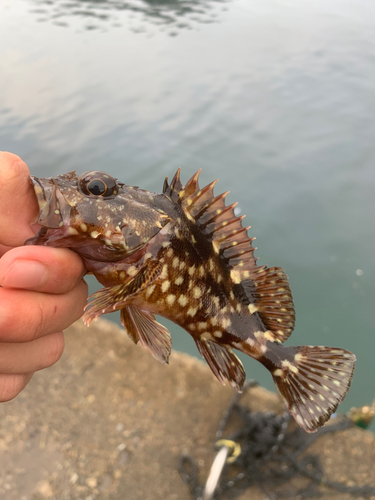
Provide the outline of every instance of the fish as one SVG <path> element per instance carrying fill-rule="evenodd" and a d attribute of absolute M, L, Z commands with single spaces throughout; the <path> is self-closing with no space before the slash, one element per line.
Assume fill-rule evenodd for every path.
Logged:
<path fill-rule="evenodd" d="M 24 244 L 69 248 L 81 256 L 88 272 L 93 274 L 104 287 L 90 296 L 83 317 L 87 325 L 102 315 L 119 310 L 122 324 L 131 340 L 142 345 L 160 362 L 167 364 L 171 350 L 171 336 L 169 331 L 154 318 L 158 314 L 179 325 L 191 335 L 199 351 L 219 381 L 225 385 L 226 380 L 236 391 L 241 391 L 246 377 L 243 365 L 235 353 L 234 348 L 257 360 L 268 369 L 285 404 L 298 426 L 308 432 L 314 432 L 328 420 L 348 391 L 353 375 L 356 358 L 350 351 L 341 348 L 321 346 L 283 346 L 295 327 L 295 310 L 287 275 L 281 267 L 258 266 L 252 237 L 248 235 L 249 226 L 242 226 L 243 215 L 235 215 L 236 203 L 226 205 L 227 192 L 214 196 L 216 180 L 200 189 L 198 170 L 183 186 L 179 168 L 170 183 L 166 177 L 161 194 L 124 184 L 103 171 L 90 171 L 81 175 L 71 172 L 52 178 L 30 177 L 39 205 L 39 232 Z"/>

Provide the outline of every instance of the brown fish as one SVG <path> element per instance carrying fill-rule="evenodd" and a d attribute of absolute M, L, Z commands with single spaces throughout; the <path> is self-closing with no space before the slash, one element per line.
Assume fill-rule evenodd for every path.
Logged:
<path fill-rule="evenodd" d="M 198 183 L 199 171 L 183 187 L 178 170 L 170 185 L 166 178 L 162 194 L 151 193 L 119 182 L 104 172 L 94 171 L 78 176 L 73 172 L 53 178 L 31 178 L 40 206 L 39 224 L 43 227 L 38 234 L 25 243 L 71 248 L 82 257 L 87 268 L 106 287 L 92 295 L 83 319 L 88 324 L 101 315 L 117 310 L 121 310 L 121 321 L 131 339 L 147 348 L 155 358 L 164 363 L 168 362 L 171 346 L 170 332 L 155 320 L 155 313 L 168 318 L 182 327 L 193 337 L 200 352 L 217 378 L 223 383 L 226 379 L 239 392 L 245 380 L 243 365 L 231 349 L 236 348 L 259 361 L 269 370 L 280 393 L 297 424 L 308 432 L 313 432 L 327 420 L 346 395 L 353 375 L 355 356 L 346 350 L 321 346 L 286 347 L 281 344 L 292 334 L 295 322 L 294 305 L 286 274 L 282 268 L 257 266 L 252 242 L 241 222 L 244 216 L 237 217 L 234 212 L 235 204 L 225 206 L 227 192 L 215 197 L 213 191 L 215 181 L 201 189 Z"/>

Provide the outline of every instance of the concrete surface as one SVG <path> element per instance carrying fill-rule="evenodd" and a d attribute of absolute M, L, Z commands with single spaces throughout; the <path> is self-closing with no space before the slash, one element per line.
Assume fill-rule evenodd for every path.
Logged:
<path fill-rule="evenodd" d="M 213 459 L 212 445 L 222 413 L 232 398 L 233 391 L 217 382 L 205 364 L 187 355 L 173 352 L 169 365 L 162 365 L 153 359 L 146 350 L 128 340 L 121 329 L 111 322 L 100 320 L 87 329 L 80 321 L 66 331 L 66 349 L 62 358 L 54 367 L 36 374 L 27 388 L 13 401 L 0 405 L 0 498 L 6 500 L 180 500 L 190 500 L 189 492 L 177 471 L 179 455 L 185 452 L 191 453 L 200 465 L 201 483 L 205 480 Z M 328 479 L 353 484 L 371 483 L 375 487 L 375 436 L 370 432 L 356 428 L 334 435 L 328 435 L 316 442 L 309 452 L 320 452 Z M 255 410 L 280 409 L 280 402 L 275 394 L 258 388 L 251 391 L 251 407 Z M 265 498 L 255 487 L 240 496 L 241 500 L 260 500 Z M 326 497 L 333 500 L 344 500 L 352 497 L 329 490 Z"/>

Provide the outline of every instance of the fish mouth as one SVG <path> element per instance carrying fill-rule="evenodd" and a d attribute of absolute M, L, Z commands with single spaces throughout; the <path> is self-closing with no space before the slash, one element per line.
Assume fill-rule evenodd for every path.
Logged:
<path fill-rule="evenodd" d="M 37 222 L 41 227 L 40 231 L 33 237 L 26 240 L 25 245 L 43 245 L 48 244 L 54 246 L 60 246 L 58 241 L 65 237 L 64 221 L 68 221 L 71 213 L 71 208 L 62 194 L 58 186 L 52 178 L 39 178 L 34 176 L 30 176 L 30 181 L 34 188 L 39 207 L 39 214 Z"/>
<path fill-rule="evenodd" d="M 61 208 L 67 205 L 58 187 L 52 178 L 38 178 L 34 176 L 30 176 L 30 180 L 34 188 L 34 191 L 36 195 L 39 207 L 39 214 L 37 222 L 43 227 L 50 229 L 57 229 L 62 227 L 64 222 L 63 216 Z"/>

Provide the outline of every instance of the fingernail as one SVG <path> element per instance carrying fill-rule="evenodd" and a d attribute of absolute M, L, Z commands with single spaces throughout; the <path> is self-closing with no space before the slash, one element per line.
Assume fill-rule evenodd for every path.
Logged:
<path fill-rule="evenodd" d="M 6 287 L 30 289 L 35 289 L 40 287 L 47 282 L 49 273 L 45 265 L 39 262 L 19 259 L 13 262 L 13 263 L 5 274 L 1 283 L 1 286 Z"/>

